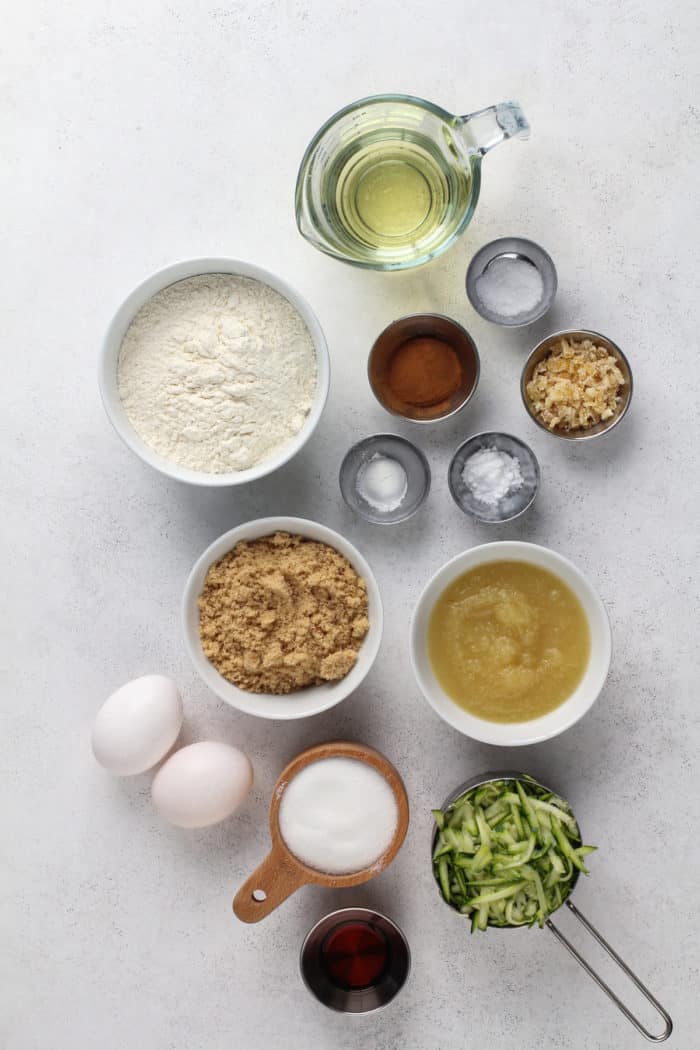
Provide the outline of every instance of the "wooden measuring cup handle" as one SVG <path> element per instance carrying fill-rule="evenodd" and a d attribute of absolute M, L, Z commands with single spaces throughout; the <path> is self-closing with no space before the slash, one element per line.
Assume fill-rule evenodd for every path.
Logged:
<path fill-rule="evenodd" d="M 274 845 L 271 852 L 241 887 L 236 894 L 233 901 L 233 910 L 238 919 L 244 922 L 253 923 L 265 918 L 299 888 L 307 882 L 303 871 L 291 858 L 287 852 Z"/>

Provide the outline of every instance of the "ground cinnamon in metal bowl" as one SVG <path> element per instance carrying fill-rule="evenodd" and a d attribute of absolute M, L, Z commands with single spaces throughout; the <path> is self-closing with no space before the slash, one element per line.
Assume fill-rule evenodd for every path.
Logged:
<path fill-rule="evenodd" d="M 396 319 L 379 335 L 372 347 L 368 362 L 368 377 L 373 392 L 381 404 L 393 414 L 418 422 L 432 422 L 446 418 L 465 406 L 475 391 L 479 374 L 478 351 L 470 335 L 459 325 L 449 318 L 436 314 L 415 314 Z"/>
<path fill-rule="evenodd" d="M 328 545 L 296 535 L 282 532 L 251 541 L 242 541 L 209 568 L 198 603 L 200 619 L 199 630 L 203 652 L 221 675 L 239 688 L 256 693 L 286 694 L 312 685 L 339 680 L 350 671 L 369 628 L 367 588 L 365 582 L 344 556 Z"/>
<path fill-rule="evenodd" d="M 389 365 L 387 380 L 392 395 L 399 402 L 414 407 L 446 407 L 462 383 L 462 369 L 460 360 L 452 345 L 441 339 L 417 336 L 404 342 L 395 350 Z"/>

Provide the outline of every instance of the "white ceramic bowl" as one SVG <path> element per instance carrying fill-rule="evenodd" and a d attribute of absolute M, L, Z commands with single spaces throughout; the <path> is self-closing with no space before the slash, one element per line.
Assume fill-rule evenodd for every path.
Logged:
<path fill-rule="evenodd" d="M 196 670 L 207 686 L 224 701 L 239 710 L 263 718 L 283 720 L 297 719 L 320 713 L 336 705 L 358 687 L 369 671 L 379 651 L 383 626 L 383 612 L 379 589 L 372 570 L 357 549 L 339 534 L 327 527 L 309 520 L 291 517 L 271 517 L 252 521 L 237 527 L 224 534 L 208 547 L 194 565 L 186 584 L 182 606 L 182 615 L 185 645 Z M 370 627 L 360 649 L 356 663 L 350 672 L 338 682 L 314 686 L 287 695 L 257 694 L 240 689 L 220 675 L 203 653 L 199 635 L 199 616 L 197 604 L 209 566 L 220 559 L 241 540 L 251 540 L 272 534 L 277 531 L 285 531 L 327 544 L 345 556 L 367 585 Z"/>
<path fill-rule="evenodd" d="M 503 541 L 485 544 L 463 552 L 444 565 L 430 580 L 420 596 L 413 615 L 410 634 L 410 655 L 415 676 L 425 697 L 441 718 L 466 736 L 493 745 L 512 746 L 533 744 L 556 736 L 577 722 L 595 702 L 607 678 L 612 652 L 611 632 L 606 610 L 590 582 L 573 564 L 561 555 L 545 547 L 520 541 Z M 591 636 L 591 653 L 583 678 L 574 693 L 556 709 L 538 718 L 526 722 L 498 723 L 478 718 L 462 708 L 445 693 L 434 675 L 428 655 L 427 631 L 430 615 L 438 598 L 450 583 L 464 573 L 489 561 L 514 560 L 529 562 L 552 572 L 568 585 L 580 601 L 588 620 Z"/>
<path fill-rule="evenodd" d="M 290 460 L 304 445 L 316 427 L 326 403 L 330 380 L 330 365 L 326 341 L 318 320 L 307 302 L 285 281 L 262 268 L 242 261 L 220 258 L 201 258 L 177 263 L 155 273 L 134 289 L 118 309 L 108 328 L 102 344 L 98 375 L 100 391 L 105 410 L 117 433 L 129 448 L 145 462 L 162 473 L 177 480 L 197 485 L 222 487 L 239 485 L 258 479 L 274 471 Z M 152 296 L 170 285 L 187 278 L 208 273 L 232 274 L 257 280 L 271 287 L 291 303 L 305 322 L 314 346 L 317 364 L 316 394 L 311 409 L 300 431 L 274 455 L 254 467 L 242 471 L 226 473 L 206 473 L 179 466 L 156 452 L 142 440 L 130 423 L 119 396 L 117 377 L 119 350 L 125 334 L 135 315 Z"/>

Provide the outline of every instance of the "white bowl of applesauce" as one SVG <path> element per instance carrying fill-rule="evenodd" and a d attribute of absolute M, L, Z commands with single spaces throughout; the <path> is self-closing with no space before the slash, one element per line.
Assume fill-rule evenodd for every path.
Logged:
<path fill-rule="evenodd" d="M 502 541 L 482 545 L 463 552 L 444 565 L 429 581 L 416 604 L 410 630 L 410 655 L 415 676 L 426 699 L 441 718 L 468 737 L 493 745 L 512 746 L 533 744 L 554 737 L 576 723 L 595 702 L 608 676 L 612 649 L 611 633 L 607 612 L 591 583 L 567 558 L 545 547 L 520 541 Z"/>

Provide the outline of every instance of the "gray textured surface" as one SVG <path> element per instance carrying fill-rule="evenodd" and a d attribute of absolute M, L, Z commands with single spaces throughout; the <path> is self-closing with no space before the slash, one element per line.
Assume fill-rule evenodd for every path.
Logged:
<path fill-rule="evenodd" d="M 697 1046 L 698 715 L 695 683 L 698 365 L 696 306 L 700 234 L 695 203 L 700 145 L 697 6 L 542 0 L 518 15 L 512 3 L 374 1 L 191 3 L 5 4 L 2 50 L 3 200 L 3 405 L 2 830 L 0 1044 L 10 1050 L 296 1048 L 450 1048 L 626 1050 L 642 1042 L 544 932 L 469 935 L 436 898 L 426 859 L 430 807 L 466 775 L 513 761 L 556 785 L 572 801 L 588 838 L 602 846 L 576 898 L 669 1007 L 676 1021 L 675 1047 Z M 101 335 L 121 296 L 150 271 L 179 258 L 207 253 L 240 256 L 278 270 L 310 298 L 327 333 L 335 366 L 330 404 L 314 441 L 288 469 L 241 492 L 197 492 L 159 478 L 123 449 L 102 416 L 94 363 Z M 406 661 L 407 623 L 414 599 L 429 574 L 461 548 L 500 535 L 553 545 L 589 572 L 612 614 L 616 652 L 610 681 L 594 711 L 560 739 L 513 755 L 471 743 L 438 721 L 418 694 Z M 383 589 L 388 622 L 381 656 L 362 690 L 333 712 L 302 723 L 268 725 L 223 708 L 193 677 L 180 639 L 178 604 L 186 573 L 199 552 L 220 532 L 251 517 L 279 513 L 310 515 L 342 531 L 368 555 Z M 290 198 L 298 160 L 309 135 L 336 107 L 360 95 L 388 89 L 411 91 L 461 111 L 517 96 L 534 127 L 531 142 L 506 144 L 485 161 L 483 198 L 469 234 L 443 260 L 414 274 L 384 276 L 353 271 L 312 251 L 295 232 Z M 343 895 L 308 889 L 258 928 L 237 925 L 230 912 L 231 893 L 266 850 L 265 802 L 281 765 L 302 747 L 332 736 L 358 737 L 384 749 L 404 774 L 414 811 L 407 843 L 395 865 L 374 883 Z M 419 433 L 435 473 L 430 501 L 412 521 L 390 532 L 354 520 L 341 502 L 335 476 L 345 448 L 372 429 L 404 431 L 375 404 L 363 376 L 368 345 L 385 324 L 400 313 L 426 308 L 450 313 L 472 331 L 483 356 L 480 396 L 461 418 Z M 235 742 L 251 754 L 258 779 L 250 803 L 228 824 L 191 835 L 162 825 L 149 805 L 149 777 L 113 781 L 92 762 L 88 739 L 93 711 L 114 687 L 146 670 L 172 673 L 186 694 L 187 739 L 214 737 Z M 525 418 L 516 384 L 525 349 L 549 330 L 573 323 L 600 329 L 629 351 L 637 382 L 635 405 L 622 427 L 602 443 L 572 448 L 551 441 Z M 307 927 L 340 902 L 382 907 L 405 928 L 415 956 L 410 985 L 395 1006 L 376 1018 L 351 1021 L 317 1007 L 300 986 L 295 957 Z M 468 522 L 450 501 L 445 476 L 450 453 L 465 436 L 484 427 L 510 430 L 530 441 L 543 466 L 542 493 L 529 517 L 497 532 Z M 552 252 L 561 282 L 555 309 L 531 331 L 503 332 L 481 321 L 467 304 L 462 285 L 469 256 L 485 241 L 510 232 L 530 236 Z"/>

